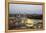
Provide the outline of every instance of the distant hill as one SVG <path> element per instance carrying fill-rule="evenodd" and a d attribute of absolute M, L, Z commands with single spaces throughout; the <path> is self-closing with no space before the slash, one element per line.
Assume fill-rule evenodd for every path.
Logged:
<path fill-rule="evenodd" d="M 17 17 L 15 16 L 20 15 L 22 18 L 24 16 L 31 19 L 43 19 L 43 15 L 41 14 L 24 14 L 26 15 L 22 14 L 9 14 L 9 17 Z"/>

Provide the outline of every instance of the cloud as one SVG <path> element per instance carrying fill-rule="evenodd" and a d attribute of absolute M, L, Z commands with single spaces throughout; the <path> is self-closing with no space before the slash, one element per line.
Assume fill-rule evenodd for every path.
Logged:
<path fill-rule="evenodd" d="M 35 5 L 23 4 L 9 4 L 9 13 L 12 14 L 42 14 L 42 5 Z"/>

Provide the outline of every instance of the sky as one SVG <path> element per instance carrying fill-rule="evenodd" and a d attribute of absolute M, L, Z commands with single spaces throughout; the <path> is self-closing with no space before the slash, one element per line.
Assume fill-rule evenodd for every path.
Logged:
<path fill-rule="evenodd" d="M 42 5 L 36 5 L 24 4 L 9 4 L 9 13 L 12 14 L 42 14 Z"/>

